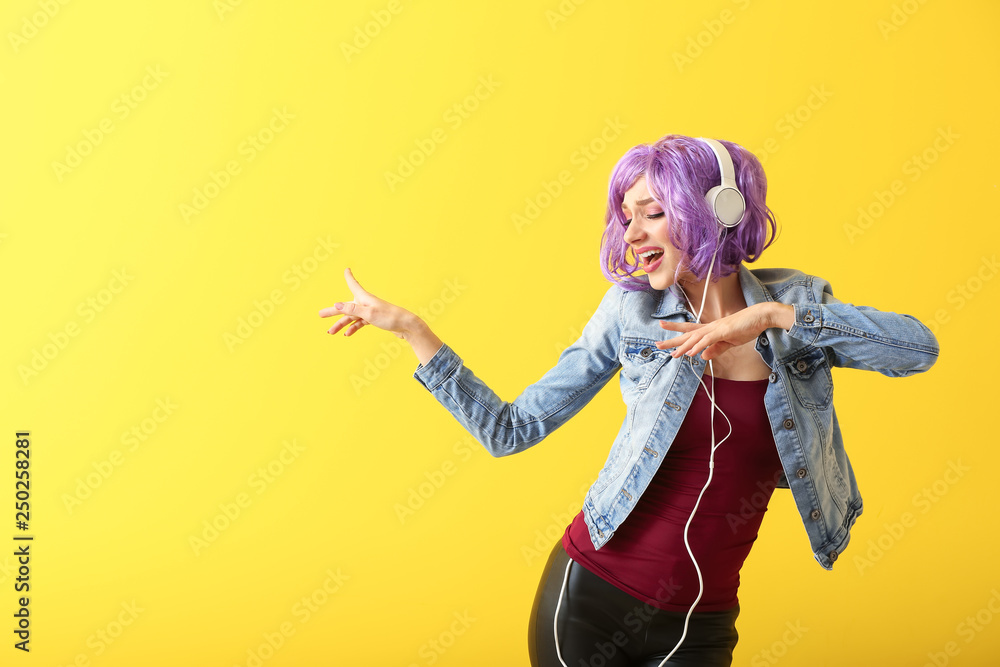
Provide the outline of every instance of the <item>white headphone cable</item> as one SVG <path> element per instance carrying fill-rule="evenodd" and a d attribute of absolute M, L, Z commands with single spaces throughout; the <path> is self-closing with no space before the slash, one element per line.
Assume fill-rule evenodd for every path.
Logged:
<path fill-rule="evenodd" d="M 699 592 L 687 613 L 682 634 L 677 644 L 660 663 L 660 667 L 675 654 L 686 637 L 690 618 L 704 591 L 704 583 L 700 568 L 692 551 L 688 538 L 689 527 L 702 498 L 712 480 L 714 469 L 714 458 L 715 450 L 732 435 L 732 423 L 715 402 L 715 393 L 714 370 L 711 361 L 707 361 L 710 373 L 713 377 L 712 389 L 710 392 L 703 379 L 699 377 L 699 383 L 709 397 L 711 405 L 710 420 L 710 428 L 712 443 L 710 451 L 709 476 L 698 497 L 684 529 L 684 542 L 695 569 L 699 583 Z M 553 634 L 557 656 L 563 667 L 568 667 L 562 657 L 558 641 L 557 628 L 558 615 L 569 574 L 569 568 L 573 562 L 571 557 L 567 564 L 559 596 L 553 618 Z M 730 431 L 716 444 L 714 430 L 714 416 L 716 409 L 726 421 Z M 714 251 L 709 266 L 709 275 L 706 280 L 701 304 L 695 321 L 700 324 L 716 254 Z M 689 306 L 693 305 L 681 287 Z"/>
<path fill-rule="evenodd" d="M 553 630 L 554 640 L 557 656 L 563 667 L 568 667 L 562 658 L 557 635 L 557 626 L 559 607 L 560 609 L 563 594 L 568 578 L 570 566 L 573 562 L 572 558 L 569 558 L 567 563 L 563 581 L 553 618 Z"/>
<path fill-rule="evenodd" d="M 701 572 L 691 548 L 688 537 L 689 528 L 698 507 L 705 492 L 712 481 L 714 470 L 714 455 L 717 448 L 732 435 L 732 424 L 726 415 L 717 405 L 715 401 L 715 382 L 713 365 L 709 359 L 708 366 L 713 379 L 711 393 L 701 377 L 698 382 L 705 390 L 709 397 L 711 405 L 710 420 L 710 429 L 712 441 L 709 464 L 709 474 L 705 484 L 701 490 L 684 529 L 684 540 L 686 548 L 693 564 L 699 581 L 699 593 L 689 609 L 685 618 L 684 627 L 680 638 L 675 646 L 665 657 L 658 666 L 661 667 L 673 656 L 680 647 L 686 637 L 690 618 L 704 591 L 704 582 Z M 714 416 L 716 409 L 726 420 L 729 430 L 725 437 L 717 443 L 715 442 L 714 425 Z M 716 255 L 714 251 L 709 266 L 709 272 L 704 285 L 702 301 L 695 321 L 700 324 Z M 693 306 L 682 288 L 684 294 L 689 306 Z"/>

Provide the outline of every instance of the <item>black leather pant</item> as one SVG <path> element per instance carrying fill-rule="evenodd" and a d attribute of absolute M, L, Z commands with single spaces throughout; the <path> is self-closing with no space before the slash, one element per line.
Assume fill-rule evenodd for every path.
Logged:
<path fill-rule="evenodd" d="M 553 620 L 570 557 L 558 540 L 546 563 L 534 601 L 529 622 L 529 653 L 532 667 L 612 667 L 657 667 L 678 642 L 683 631 L 686 613 L 662 610 L 647 604 L 612 585 L 574 561 L 571 565 L 559 608 L 556 628 L 562 661 L 556 651 Z M 684 641 L 664 667 L 729 667 L 732 662 L 732 652 L 739 638 L 734 624 L 740 611 L 738 605 L 730 610 L 715 612 L 693 612 Z"/>

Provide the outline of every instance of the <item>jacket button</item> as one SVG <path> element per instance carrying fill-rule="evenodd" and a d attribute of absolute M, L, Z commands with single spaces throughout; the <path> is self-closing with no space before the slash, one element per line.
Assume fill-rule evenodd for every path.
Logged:
<path fill-rule="evenodd" d="M 811 512 L 810 516 L 813 520 L 817 520 L 821 517 L 821 513 L 819 509 L 815 509 Z"/>
<path fill-rule="evenodd" d="M 783 420 L 783 424 L 784 428 L 789 430 L 793 428 L 794 426 L 794 422 L 791 418 Z"/>
<path fill-rule="evenodd" d="M 604 534 L 599 528 L 598 531 L 599 536 L 603 538 L 604 536 Z"/>
<path fill-rule="evenodd" d="M 813 322 L 814 321 L 814 317 L 811 311 L 807 311 L 807 312 L 803 317 L 803 321 L 809 323 Z"/>
<path fill-rule="evenodd" d="M 643 348 L 640 352 L 640 356 L 644 358 L 648 358 L 652 353 L 652 348 L 646 347 L 647 348 Z"/>
<path fill-rule="evenodd" d="M 774 383 L 777 381 L 778 377 L 777 373 L 772 372 L 769 376 L 768 379 L 770 383 Z"/>
<path fill-rule="evenodd" d="M 803 359 L 799 359 L 796 364 L 796 369 L 800 372 L 804 372 L 808 367 L 808 363 Z"/>
<path fill-rule="evenodd" d="M 839 555 L 837 551 L 835 550 L 834 550 L 830 552 L 829 557 L 831 561 L 836 561 Z"/>
<path fill-rule="evenodd" d="M 769 345 L 769 341 L 766 335 L 762 334 L 759 338 L 758 341 L 761 346 L 766 347 Z"/>
<path fill-rule="evenodd" d="M 807 475 L 807 471 L 806 468 L 801 468 L 796 471 L 796 476 L 799 478 L 803 478 Z"/>

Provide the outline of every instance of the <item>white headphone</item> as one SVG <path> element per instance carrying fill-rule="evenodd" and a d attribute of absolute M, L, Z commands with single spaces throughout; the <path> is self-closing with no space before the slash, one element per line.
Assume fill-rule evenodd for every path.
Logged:
<path fill-rule="evenodd" d="M 715 154 L 719 165 L 721 177 L 721 184 L 710 189 L 706 195 L 706 199 L 712 207 L 716 220 L 725 227 L 730 228 L 735 227 L 743 220 L 745 212 L 745 200 L 737 186 L 735 178 L 735 169 L 730 155 L 725 146 L 715 139 L 699 137 L 697 139 L 707 144 Z"/>

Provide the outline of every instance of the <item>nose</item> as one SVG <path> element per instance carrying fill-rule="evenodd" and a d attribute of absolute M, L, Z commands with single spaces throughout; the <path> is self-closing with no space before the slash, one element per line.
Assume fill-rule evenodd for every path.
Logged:
<path fill-rule="evenodd" d="M 635 241 L 642 237 L 642 232 L 638 219 L 633 218 L 632 222 L 627 227 L 623 235 L 623 240 L 630 245 L 635 245 Z"/>

